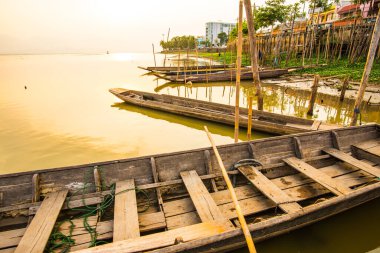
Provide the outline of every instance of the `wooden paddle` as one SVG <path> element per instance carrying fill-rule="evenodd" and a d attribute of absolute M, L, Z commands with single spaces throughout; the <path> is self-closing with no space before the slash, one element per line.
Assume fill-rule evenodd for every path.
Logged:
<path fill-rule="evenodd" d="M 238 216 L 239 221 L 247 243 L 248 248 L 250 253 L 256 253 L 256 249 L 255 248 L 254 243 L 249 230 L 240 206 L 238 201 L 233 187 L 229 177 L 223 163 L 219 153 L 216 147 L 212 137 L 208 130 L 207 126 L 204 126 L 206 132 L 212 146 L 213 150 L 218 162 L 219 166 L 221 169 L 223 177 L 226 183 L 232 199 Z"/>

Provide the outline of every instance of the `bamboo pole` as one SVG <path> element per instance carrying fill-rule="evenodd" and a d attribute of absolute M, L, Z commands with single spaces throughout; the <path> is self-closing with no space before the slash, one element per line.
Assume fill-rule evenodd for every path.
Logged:
<path fill-rule="evenodd" d="M 154 44 L 152 43 L 153 54 L 154 58 L 155 67 L 157 67 L 156 62 L 155 52 L 154 48 Z"/>
<path fill-rule="evenodd" d="M 238 32 L 238 43 L 237 47 L 236 72 L 236 86 L 235 117 L 235 123 L 234 140 L 236 144 L 238 142 L 239 130 L 239 109 L 240 89 L 240 81 L 241 65 L 242 45 L 242 34 L 243 4 L 243 0 L 239 0 L 239 11 Z"/>
<path fill-rule="evenodd" d="M 170 28 L 169 28 L 167 36 L 167 38 L 166 42 L 168 42 L 170 32 Z M 165 54 L 164 63 L 164 68 L 166 64 L 166 52 Z"/>
<path fill-rule="evenodd" d="M 254 84 L 256 88 L 256 94 L 257 98 L 258 110 L 263 110 L 263 98 L 261 84 L 259 75 L 258 60 L 258 53 L 255 32 L 253 17 L 251 2 L 250 0 L 244 0 L 244 5 L 246 13 L 247 22 L 250 45 L 250 47 L 251 65 L 254 83 Z M 251 121 L 253 119 L 248 118 L 248 121 Z M 252 99 L 248 100 L 252 102 Z M 252 105 L 250 105 L 251 107 L 252 109 Z M 251 114 L 252 116 L 252 111 Z"/>
<path fill-rule="evenodd" d="M 354 113 L 352 118 L 351 125 L 352 126 L 356 125 L 358 115 L 360 112 L 360 107 L 364 94 L 366 88 L 373 64 L 380 36 L 380 10 L 379 10 L 374 28 L 370 45 L 367 57 L 367 59 L 363 74 L 361 81 L 361 84 L 359 89 L 358 96 L 355 102 Z"/>
<path fill-rule="evenodd" d="M 243 214 L 241 208 L 237 199 L 236 194 L 233 187 L 229 177 L 225 168 L 223 162 L 217 149 L 213 139 L 206 126 L 205 125 L 205 130 L 213 149 L 214 153 L 216 157 L 224 179 L 227 185 L 229 192 L 234 204 L 236 212 L 237 212 L 238 218 L 239 221 L 247 243 L 248 248 L 250 253 L 256 253 L 256 251 L 253 240 L 251 234 L 249 230 Z"/>
<path fill-rule="evenodd" d="M 253 100 L 252 96 L 248 95 L 248 117 L 247 134 L 247 139 L 250 140 L 251 140 L 252 124 L 252 104 Z"/>

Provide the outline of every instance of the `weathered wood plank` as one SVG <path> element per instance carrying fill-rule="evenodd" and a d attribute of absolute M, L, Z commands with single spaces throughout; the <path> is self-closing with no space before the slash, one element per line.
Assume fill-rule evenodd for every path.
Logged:
<path fill-rule="evenodd" d="M 295 212 L 303 208 L 298 204 L 289 196 L 285 193 L 270 180 L 261 173 L 257 168 L 250 166 L 246 166 L 238 168 L 238 169 L 257 189 L 270 199 L 284 211 L 288 213 Z"/>
<path fill-rule="evenodd" d="M 375 140 L 371 140 L 360 143 L 354 144 L 356 145 L 353 145 L 357 147 L 365 150 L 379 146 L 380 146 L 380 139 L 373 139 Z"/>
<path fill-rule="evenodd" d="M 135 189 L 135 184 L 133 179 L 131 180 L 121 181 L 116 183 L 115 198 L 114 218 L 114 222 L 113 241 L 117 241 L 129 239 L 136 238 L 140 236 L 138 217 L 137 204 Z"/>
<path fill-rule="evenodd" d="M 162 229 L 166 227 L 166 223 L 163 211 L 154 213 L 140 214 L 139 219 L 140 232 L 148 232 L 154 230 Z M 91 216 L 87 219 L 89 224 L 93 229 L 97 228 L 96 229 L 98 235 L 97 239 L 102 240 L 109 239 L 113 237 L 113 220 L 97 222 L 97 216 Z M 74 224 L 74 229 L 72 233 L 72 239 L 75 240 L 75 244 L 74 248 L 79 245 L 84 244 L 84 248 L 88 247 L 91 240 L 91 236 L 85 228 L 84 229 L 83 218 L 71 220 Z M 17 246 L 25 232 L 27 228 L 23 228 L 10 231 L 0 232 L 0 248 L 6 248 L 10 247 Z M 59 231 L 68 236 L 70 230 L 71 222 L 65 222 L 59 227 Z"/>
<path fill-rule="evenodd" d="M 218 207 L 215 203 L 213 199 L 197 173 L 193 170 L 194 171 L 184 171 L 180 173 L 181 176 L 192 200 L 195 207 L 202 222 L 217 220 L 227 220 L 220 211 Z"/>
<path fill-rule="evenodd" d="M 16 253 L 35 252 L 43 252 L 43 251 L 48 240 L 55 223 L 66 197 L 68 190 L 64 190 L 52 193 L 46 196 L 34 218 L 31 223 L 28 227 L 18 246 L 15 251 Z"/>
<path fill-rule="evenodd" d="M 209 150 L 205 150 L 204 152 L 205 162 L 205 166 L 208 173 L 208 174 L 212 174 L 213 173 L 213 169 L 210 156 L 210 152 Z M 215 193 L 216 191 L 217 193 L 218 189 L 214 178 L 210 179 L 212 187 Z"/>
<path fill-rule="evenodd" d="M 332 178 L 317 169 L 297 158 L 295 157 L 290 157 L 292 158 L 287 158 L 283 160 L 286 163 L 293 168 L 304 174 L 325 187 L 335 194 L 340 195 L 350 193 L 351 189 L 340 183 L 331 179 Z"/>
<path fill-rule="evenodd" d="M 84 249 L 76 252 L 79 253 L 86 253 L 95 252 L 99 253 L 112 252 L 122 252 L 126 253 L 131 252 L 136 252 L 152 250 L 152 249 L 174 245 L 179 238 L 182 242 L 186 242 L 198 239 L 205 238 L 210 236 L 217 235 L 226 231 L 226 229 L 223 222 L 219 222 L 213 221 L 214 222 L 209 222 L 197 224 L 190 226 L 145 236 L 133 239 L 131 239 L 115 242 L 109 244 L 103 245 L 93 248 Z"/>
<path fill-rule="evenodd" d="M 332 156 L 336 157 L 336 158 L 349 164 L 357 168 L 365 171 L 368 173 L 377 177 L 380 177 L 380 170 L 375 168 L 374 167 L 363 162 L 343 152 L 336 149 L 331 148 L 327 148 L 322 150 Z"/>
<path fill-rule="evenodd" d="M 154 157 L 151 157 L 151 165 L 152 173 L 154 181 L 154 183 L 158 183 L 159 181 L 157 170 L 155 159 Z M 160 210 L 161 212 L 163 209 L 163 201 L 161 192 L 160 188 L 155 188 L 157 200 Z"/>
<path fill-rule="evenodd" d="M 299 173 L 299 174 L 271 180 L 288 195 L 292 197 L 295 201 L 300 201 L 321 196 L 330 192 L 328 189 Z M 242 195 L 238 198 L 244 215 L 250 215 L 262 212 L 276 207 L 273 201 L 272 201 L 260 194 L 251 187 L 248 185 L 235 188 L 238 189 L 244 189 L 249 190 L 245 187 L 251 188 L 251 192 L 246 192 L 246 196 Z M 332 177 L 333 179 L 345 184 L 348 187 L 353 187 L 370 181 L 367 176 L 368 172 L 351 170 L 351 173 L 347 173 L 346 168 L 336 168 L 335 165 L 323 168 L 324 173 Z M 199 219 L 194 211 L 194 206 L 192 210 L 190 205 L 186 205 L 184 201 L 184 208 L 180 209 L 174 217 L 174 209 L 172 212 L 173 216 L 166 218 L 167 225 L 168 229 L 173 229 L 190 225 L 199 222 Z M 236 213 L 233 206 L 233 203 L 227 199 L 218 201 L 212 192 L 215 201 L 224 215 L 230 219 L 236 218 Z M 219 191 L 219 195 L 225 191 Z M 179 202 L 177 206 L 181 206 Z M 221 199 L 224 196 L 220 195 Z"/>

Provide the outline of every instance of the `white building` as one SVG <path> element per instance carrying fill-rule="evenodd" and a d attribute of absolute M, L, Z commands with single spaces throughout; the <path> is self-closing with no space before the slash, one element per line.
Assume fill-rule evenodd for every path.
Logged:
<path fill-rule="evenodd" d="M 207 23 L 206 24 L 206 39 L 212 43 L 212 45 L 217 45 L 215 44 L 219 43 L 218 34 L 222 32 L 225 32 L 228 36 L 230 32 L 236 25 L 235 23 L 231 23 L 215 22 L 209 22 Z"/>

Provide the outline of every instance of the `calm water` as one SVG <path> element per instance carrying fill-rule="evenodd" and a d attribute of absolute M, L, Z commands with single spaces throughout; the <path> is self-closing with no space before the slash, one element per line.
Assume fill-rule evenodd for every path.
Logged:
<path fill-rule="evenodd" d="M 206 124 L 218 144 L 233 143 L 233 127 L 207 122 L 141 108 L 125 104 L 108 92 L 109 88 L 117 87 L 176 95 L 234 105 L 235 88 L 229 83 L 207 85 L 203 84 L 189 86 L 177 85 L 166 85 L 164 81 L 157 81 L 154 77 L 145 75 L 137 66 L 153 65 L 153 58 L 151 54 L 112 54 L 108 55 L 32 55 L 0 56 L 0 173 L 8 173 L 92 162 L 182 150 L 210 146 L 203 129 Z M 379 200 L 334 218 L 291 234 L 267 241 L 258 245 L 259 252 L 365 252 L 380 246 L 380 218 L 375 216 L 380 212 Z M 268 85 L 265 89 L 265 110 L 290 115 L 305 116 L 309 96 L 307 92 L 296 93 L 292 90 Z M 346 101 L 341 105 L 337 99 L 330 99 L 326 96 L 318 96 L 315 117 L 333 123 L 348 124 L 354 101 Z M 379 107 L 367 106 L 363 111 L 362 122 L 380 122 Z M 241 106 L 246 107 L 246 95 L 254 92 L 247 83 L 243 83 Z M 254 138 L 267 138 L 267 134 L 253 132 Z M 244 129 L 240 134 L 240 140 L 246 140 Z M 163 56 L 157 55 L 159 62 Z M 176 64 L 173 60 L 168 63 Z"/>

